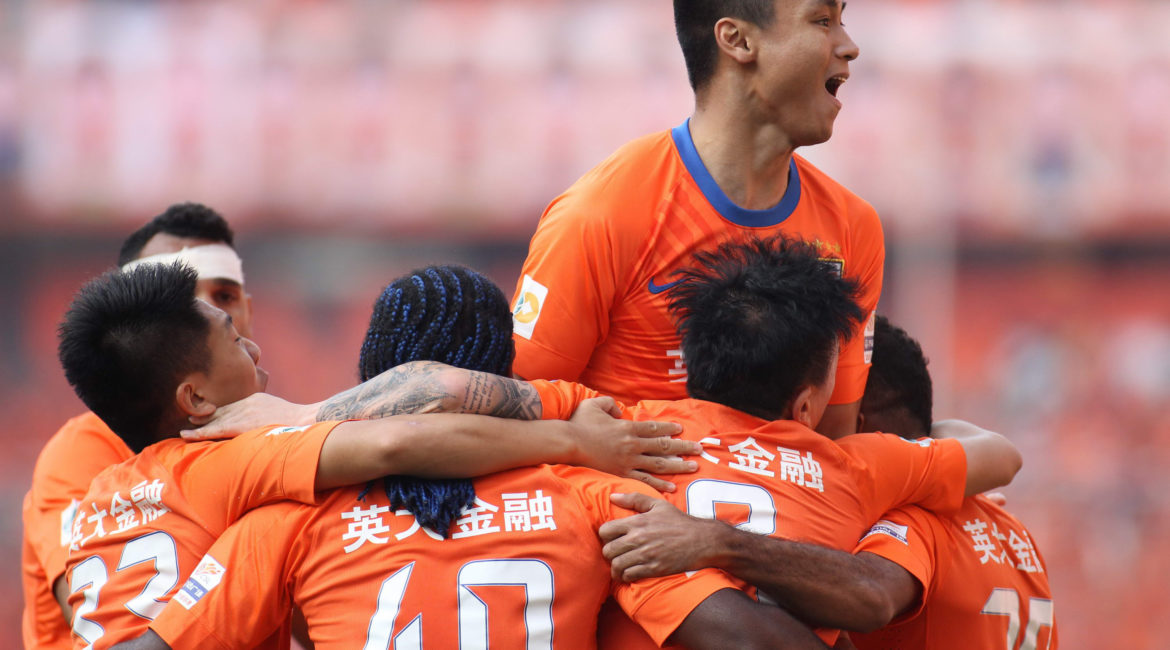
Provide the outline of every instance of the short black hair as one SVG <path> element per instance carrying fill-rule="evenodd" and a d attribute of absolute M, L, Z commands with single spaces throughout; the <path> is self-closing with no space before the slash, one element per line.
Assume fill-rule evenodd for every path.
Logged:
<path fill-rule="evenodd" d="M 714 33 L 714 26 L 723 17 L 743 19 L 757 25 L 766 27 L 775 20 L 775 0 L 673 0 L 676 34 L 682 50 L 690 84 L 695 91 L 702 88 L 714 74 L 718 58 L 718 49 Z"/>
<path fill-rule="evenodd" d="M 457 367 L 506 376 L 510 375 L 515 352 L 512 336 L 512 320 L 508 301 L 498 286 L 474 270 L 458 265 L 437 265 L 414 270 L 390 283 L 375 302 L 359 361 L 360 379 L 365 381 L 392 367 L 411 361 L 433 360 Z"/>
<path fill-rule="evenodd" d="M 122 266 L 136 259 L 150 239 L 161 232 L 178 237 L 203 239 L 226 244 L 234 248 L 234 234 L 227 222 L 220 214 L 208 207 L 198 203 L 186 202 L 172 205 L 127 237 L 121 248 L 118 259 L 118 266 Z"/>
<path fill-rule="evenodd" d="M 376 301 L 360 356 L 359 369 L 362 382 L 402 363 L 423 360 L 439 361 L 456 367 L 509 377 L 515 352 L 509 303 L 497 285 L 472 269 L 456 265 L 440 265 L 414 270 L 389 284 Z M 383 479 L 383 486 L 392 508 L 409 510 L 420 524 L 446 538 L 452 524 L 475 499 L 474 485 L 469 479 L 426 479 L 404 476 L 388 476 Z"/>
<path fill-rule="evenodd" d="M 67 379 L 83 402 L 137 453 L 157 439 L 162 425 L 174 407 L 174 395 L 179 382 L 186 373 L 207 370 L 211 359 L 207 340 L 211 324 L 198 308 L 195 295 L 196 271 L 178 262 L 170 265 L 146 264 L 126 272 L 112 270 L 86 284 L 76 295 L 59 328 L 59 358 Z"/>
<path fill-rule="evenodd" d="M 932 423 L 932 382 L 921 346 L 901 328 L 892 324 L 885 316 L 878 315 L 875 319 L 872 361 L 860 409 L 867 422 L 866 429 L 872 429 L 869 423 L 880 419 L 884 423 L 897 422 L 896 429 L 886 433 L 895 433 L 909 439 L 916 439 L 930 434 Z"/>
<path fill-rule="evenodd" d="M 828 378 L 833 352 L 839 340 L 850 335 L 863 315 L 856 302 L 858 283 L 841 277 L 835 266 L 819 258 L 815 245 L 783 236 L 722 244 L 714 251 L 695 254 L 695 267 L 677 272 L 682 281 L 671 291 L 670 307 L 677 320 L 687 372 L 687 392 L 692 397 L 715 402 L 767 419 L 780 419 L 802 387 L 821 384 Z"/>

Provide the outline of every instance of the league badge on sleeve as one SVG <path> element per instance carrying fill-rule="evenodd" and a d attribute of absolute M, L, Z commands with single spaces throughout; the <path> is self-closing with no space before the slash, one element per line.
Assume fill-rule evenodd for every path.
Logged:
<path fill-rule="evenodd" d="M 176 594 L 174 599 L 186 609 L 190 609 L 205 595 L 220 583 L 227 569 L 209 554 L 204 556 L 184 585 Z"/>
<path fill-rule="evenodd" d="M 548 293 L 548 288 L 536 281 L 529 275 L 525 274 L 523 280 L 513 312 L 513 329 L 516 334 L 530 340 L 537 322 L 540 316 L 541 310 Z"/>
<path fill-rule="evenodd" d="M 905 545 L 908 545 L 908 526 L 897 524 L 888 520 L 880 520 L 874 524 L 867 534 L 861 538 L 864 539 L 875 534 L 882 534 L 892 538 L 900 542 Z"/>

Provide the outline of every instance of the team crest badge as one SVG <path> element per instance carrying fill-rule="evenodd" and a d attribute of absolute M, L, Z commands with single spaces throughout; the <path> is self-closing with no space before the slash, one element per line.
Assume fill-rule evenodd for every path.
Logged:
<path fill-rule="evenodd" d="M 530 340 L 540 316 L 542 307 L 548 294 L 548 288 L 536 281 L 529 275 L 525 274 L 513 311 L 513 329 L 516 334 Z"/>

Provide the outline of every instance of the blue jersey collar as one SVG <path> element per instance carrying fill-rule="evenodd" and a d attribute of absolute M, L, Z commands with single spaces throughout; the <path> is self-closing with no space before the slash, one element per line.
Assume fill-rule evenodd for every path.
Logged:
<path fill-rule="evenodd" d="M 722 217 L 740 226 L 747 227 L 765 227 L 778 225 L 791 215 L 799 202 L 801 193 L 800 177 L 793 157 L 790 161 L 788 183 L 786 191 L 779 203 L 771 208 L 759 210 L 745 209 L 735 204 L 721 189 L 710 174 L 696 150 L 689 128 L 689 117 L 685 122 L 674 128 L 671 132 L 675 145 L 686 168 L 708 201 Z"/>

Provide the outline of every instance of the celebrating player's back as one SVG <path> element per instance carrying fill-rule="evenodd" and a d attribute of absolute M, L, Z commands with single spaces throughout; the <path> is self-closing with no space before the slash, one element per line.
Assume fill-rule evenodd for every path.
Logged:
<path fill-rule="evenodd" d="M 187 443 L 177 438 L 152 445 L 130 460 L 108 469 L 96 477 L 74 520 L 68 565 L 74 636 L 87 647 L 100 643 L 102 647 L 133 636 L 154 618 L 179 587 L 180 577 L 189 575 L 202 555 L 227 526 L 252 508 L 286 498 L 314 504 L 317 466 L 322 444 L 337 423 L 324 423 L 307 429 L 276 427 L 250 432 L 225 443 Z"/>
<path fill-rule="evenodd" d="M 652 491 L 638 483 L 588 470 L 557 465 L 502 473 L 474 481 L 476 499 L 453 524 L 449 540 L 418 524 L 410 511 L 394 509 L 378 484 L 361 500 L 357 488 L 336 490 L 316 509 L 289 503 L 265 507 L 246 516 L 213 546 L 174 603 L 150 627 L 173 648 L 250 647 L 280 625 L 294 601 L 303 611 L 317 649 L 359 647 L 487 647 L 586 648 L 594 645 L 599 607 L 610 593 L 659 643 L 672 635 L 701 603 L 723 588 L 726 596 L 747 601 L 720 573 L 703 572 L 629 584 L 611 583 L 596 531 L 607 519 L 628 514 L 608 502 L 611 492 Z M 742 647 L 737 633 L 751 636 L 774 623 L 747 621 L 704 622 L 724 629 L 724 647 Z M 805 630 L 807 644 L 816 641 Z"/>
<path fill-rule="evenodd" d="M 853 636 L 859 648 L 1001 648 L 1006 635 L 1008 649 L 1047 647 L 1046 629 L 1053 628 L 1051 602 L 1042 562 L 1022 524 L 981 496 L 968 497 L 956 513 L 941 515 L 911 506 L 884 513 L 857 547 L 836 545 L 837 550 L 806 541 L 826 542 L 815 535 L 790 535 L 803 542 L 757 535 L 750 530 L 688 516 L 668 504 L 636 496 L 617 500 L 643 514 L 608 524 L 601 530 L 615 571 L 628 580 L 708 567 L 720 568 L 757 587 L 806 623 L 855 631 L 874 631 L 899 616 L 899 622 L 874 634 Z M 969 469 L 981 462 L 969 441 L 979 438 L 1003 438 L 967 423 L 950 421 L 931 424 L 930 378 L 918 344 L 878 316 L 876 323 L 874 362 L 861 409 L 864 421 L 860 428 L 905 431 L 907 444 L 933 446 L 939 442 L 924 435 L 966 437 Z M 882 480 L 903 480 L 903 468 L 881 463 Z M 842 447 L 850 449 L 867 435 L 843 438 Z M 787 519 L 792 509 L 782 506 L 778 521 Z M 654 542 L 669 534 L 669 543 Z"/>
<path fill-rule="evenodd" d="M 992 649 L 1029 650 L 1057 647 L 1053 602 L 1045 565 L 1025 526 L 1009 512 L 980 496 L 965 500 L 959 512 L 943 518 L 915 508 L 904 508 L 886 514 L 855 550 L 881 556 L 908 570 L 922 585 L 921 601 L 885 628 L 871 633 L 851 635 L 859 650 L 906 647 L 970 650 Z"/>
<path fill-rule="evenodd" d="M 856 645 L 863 650 L 899 647 L 1030 650 L 1058 646 L 1052 596 L 1046 566 L 1026 526 L 1007 511 L 981 496 L 966 499 L 958 513 L 942 518 L 913 507 L 887 513 L 854 550 L 861 557 L 872 554 L 901 566 L 922 585 L 921 598 L 887 627 L 872 633 L 852 636 Z M 912 436 L 929 435 L 932 416 L 932 385 L 921 347 L 906 332 L 879 316 L 875 328 L 874 374 L 862 403 L 863 429 L 879 427 Z"/>

